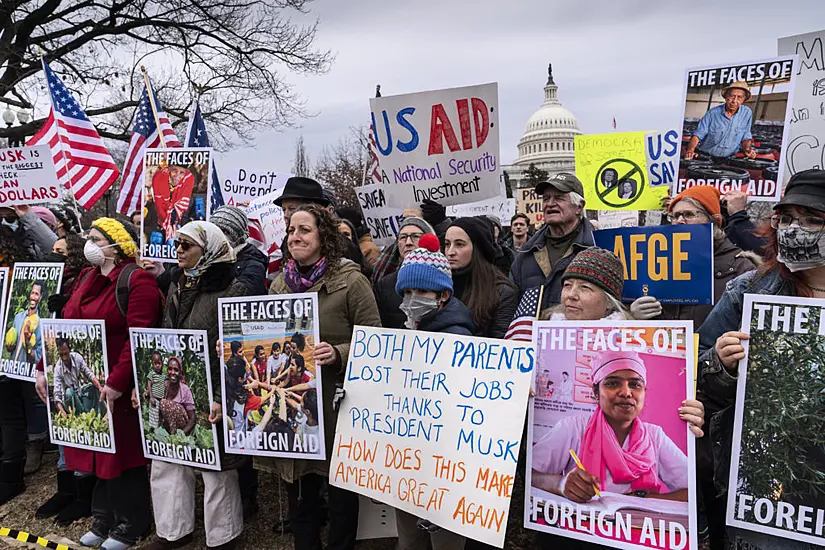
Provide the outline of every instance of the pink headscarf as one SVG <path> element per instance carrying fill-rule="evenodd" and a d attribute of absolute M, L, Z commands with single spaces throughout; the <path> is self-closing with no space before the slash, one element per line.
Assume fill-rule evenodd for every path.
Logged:
<path fill-rule="evenodd" d="M 641 420 L 634 421 L 627 439 L 627 451 L 620 446 L 616 435 L 599 406 L 590 418 L 584 433 L 579 451 L 579 456 L 588 473 L 600 476 L 601 490 L 605 490 L 606 472 L 609 470 L 615 483 L 625 484 L 630 482 L 632 490 L 645 490 L 659 494 L 668 493 L 670 489 L 659 479 L 655 448 L 647 428 Z M 632 370 L 646 380 L 646 367 L 636 352 L 607 352 L 600 355 L 594 364 L 593 383 L 597 384 L 611 374 L 621 370 Z"/>

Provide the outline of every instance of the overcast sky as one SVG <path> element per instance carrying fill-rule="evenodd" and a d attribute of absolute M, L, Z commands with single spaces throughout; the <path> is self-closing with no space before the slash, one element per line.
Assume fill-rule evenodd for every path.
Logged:
<path fill-rule="evenodd" d="M 320 19 L 317 47 L 330 50 L 337 56 L 331 70 L 323 76 L 289 77 L 315 117 L 303 120 L 300 128 L 260 133 L 254 148 L 239 149 L 223 155 L 217 169 L 245 165 L 254 170 L 290 171 L 296 138 L 303 135 L 311 160 L 327 145 L 334 144 L 353 127 L 369 123 L 369 99 L 379 83 L 385 96 L 498 81 L 502 162 L 513 162 L 526 120 L 541 105 L 548 63 L 552 62 L 561 103 L 576 115 L 583 133 L 609 132 L 615 116 L 620 131 L 655 130 L 680 127 L 684 70 L 688 67 L 775 57 L 778 38 L 825 28 L 825 0 L 756 0 L 726 3 L 709 0 L 674 2 L 655 0 L 513 0 L 417 0 L 412 2 L 315 0 L 308 16 Z"/>

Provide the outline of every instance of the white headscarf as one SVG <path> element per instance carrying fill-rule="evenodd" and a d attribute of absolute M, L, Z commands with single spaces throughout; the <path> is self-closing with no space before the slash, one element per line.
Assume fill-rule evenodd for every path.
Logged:
<path fill-rule="evenodd" d="M 212 223 L 203 221 L 191 221 L 178 230 L 178 235 L 184 235 L 191 239 L 203 249 L 203 254 L 197 263 L 193 268 L 185 270 L 187 276 L 196 277 L 202 275 L 210 266 L 220 263 L 234 263 L 236 259 L 236 254 L 228 239 L 218 226 Z"/>

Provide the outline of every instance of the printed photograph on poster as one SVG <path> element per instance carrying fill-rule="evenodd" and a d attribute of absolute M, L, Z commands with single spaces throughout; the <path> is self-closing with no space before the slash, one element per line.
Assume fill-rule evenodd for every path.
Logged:
<path fill-rule="evenodd" d="M 314 347 L 319 341 L 317 293 L 219 299 L 220 314 L 221 376 L 225 450 L 229 453 L 276 457 L 322 460 L 326 458 L 322 401 L 322 373 L 314 358 Z"/>
<path fill-rule="evenodd" d="M 825 546 L 823 519 L 825 512 L 825 455 L 821 452 L 825 444 L 825 420 L 822 413 L 821 397 L 825 392 L 825 300 L 819 299 L 746 294 L 742 312 L 742 330 L 751 337 L 742 341 L 746 357 L 739 362 L 727 509 L 727 524 L 735 527 L 818 546 Z"/>
<path fill-rule="evenodd" d="M 48 144 L 25 147 L 11 147 L 0 149 L 0 207 L 12 207 L 19 205 L 52 203 L 61 201 L 61 191 L 52 156 Z"/>
<path fill-rule="evenodd" d="M 376 148 L 379 158 L 381 182 L 384 186 L 388 205 L 398 209 L 420 204 L 428 199 L 447 206 L 484 200 L 498 195 L 500 170 L 498 108 L 498 83 L 480 85 L 391 96 L 370 98 L 371 118 Z"/>
<path fill-rule="evenodd" d="M 42 356 L 50 390 L 47 406 L 50 439 L 53 444 L 107 453 L 116 453 L 111 413 L 106 402 L 100 402 L 100 393 L 109 375 L 104 320 L 81 320 L 43 319 L 41 323 L 42 339 Z"/>
<path fill-rule="evenodd" d="M 216 427 L 209 421 L 213 392 L 206 331 L 197 331 L 174 329 L 143 329 L 131 328 L 130 333 L 133 370 L 140 415 L 144 454 L 146 458 L 217 471 L 221 469 Z"/>
<path fill-rule="evenodd" d="M 788 143 L 785 154 L 782 160 L 785 169 L 782 183 L 786 183 L 793 174 L 808 169 L 825 167 L 825 109 L 825 29 L 815 32 L 778 39 L 778 54 L 783 56 L 797 55 L 796 82 L 787 137 Z"/>
<path fill-rule="evenodd" d="M 695 185 L 714 186 L 724 194 L 731 190 L 742 190 L 754 201 L 779 201 L 784 168 L 782 160 L 787 149 L 796 75 L 794 56 L 782 56 L 765 60 L 695 68 L 686 70 L 683 96 L 684 108 L 678 180 L 672 191 L 673 196 Z"/>
<path fill-rule="evenodd" d="M 144 185 L 142 189 L 141 246 L 142 258 L 162 262 L 175 262 L 177 257 L 174 242 L 178 229 L 190 221 L 199 220 L 207 220 L 207 193 L 210 186 L 212 149 L 208 148 L 169 148 L 165 149 L 146 149 L 143 171 Z"/>
<path fill-rule="evenodd" d="M 42 356 L 42 337 L 41 320 L 51 317 L 47 304 L 48 297 L 59 292 L 63 274 L 63 263 L 27 263 L 19 262 L 14 265 L 6 308 L 3 329 L 4 339 L 0 361 L 0 375 L 33 382 L 36 377 L 36 365 Z"/>
<path fill-rule="evenodd" d="M 672 550 L 697 549 L 696 531 L 695 440 L 677 411 L 684 400 L 694 398 L 694 342 L 691 322 L 637 321 L 610 321 L 541 321 L 534 326 L 534 343 L 536 347 L 536 395 L 528 409 L 527 485 L 530 497 L 525 500 L 524 527 L 615 548 L 664 548 Z"/>

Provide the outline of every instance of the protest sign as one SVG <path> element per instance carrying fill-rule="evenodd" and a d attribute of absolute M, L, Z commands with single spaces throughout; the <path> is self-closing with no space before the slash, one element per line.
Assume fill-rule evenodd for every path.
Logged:
<path fill-rule="evenodd" d="M 825 387 L 823 368 L 825 364 L 825 300 L 819 299 L 745 294 L 742 314 L 742 331 L 751 336 L 742 342 L 746 357 L 739 362 L 727 509 L 727 525 L 819 546 L 825 545 L 825 508 L 823 504 L 822 479 L 825 473 L 822 451 L 825 431 L 821 400 Z"/>
<path fill-rule="evenodd" d="M 652 296 L 664 304 L 712 305 L 714 301 L 713 242 L 713 228 L 712 224 L 694 225 L 675 224 L 655 227 L 629 227 L 594 231 L 593 236 L 596 246 L 612 251 L 622 261 L 624 273 L 623 300 L 629 302 L 643 296 Z"/>
<path fill-rule="evenodd" d="M 52 387 L 47 404 L 50 439 L 52 443 L 75 448 L 110 453 L 116 452 L 111 413 L 106 402 L 100 402 L 100 393 L 109 375 L 105 328 L 103 320 L 83 320 L 43 319 L 41 323 L 42 343 L 42 356 L 44 360 L 44 369 L 50 378 L 48 386 Z"/>
<path fill-rule="evenodd" d="M 670 130 L 664 133 L 658 132 L 650 132 L 645 134 L 645 156 L 650 187 L 665 186 L 671 186 L 675 183 L 678 173 L 679 133 L 675 130 Z"/>
<path fill-rule="evenodd" d="M 688 69 L 685 75 L 683 98 L 684 108 L 678 179 L 671 192 L 675 195 L 695 185 L 714 186 L 724 194 L 732 190 L 742 190 L 754 201 L 776 201 L 780 198 L 783 167 L 780 160 L 786 153 L 796 77 L 794 56 L 784 56 L 754 62 L 734 63 Z"/>
<path fill-rule="evenodd" d="M 7 304 L 7 291 L 9 287 L 9 267 L 0 267 L 0 317 L 5 323 L 5 312 Z"/>
<path fill-rule="evenodd" d="M 144 185 L 142 192 L 141 241 L 142 258 L 160 262 L 175 262 L 177 257 L 173 242 L 178 229 L 190 221 L 207 219 L 206 196 L 210 186 L 212 150 L 208 148 L 169 148 L 165 149 L 146 149 L 143 171 Z"/>
<path fill-rule="evenodd" d="M 527 215 L 530 219 L 531 225 L 536 226 L 542 225 L 544 221 L 544 217 L 542 203 L 542 198 L 536 194 L 534 187 L 528 188 L 517 188 L 517 204 L 516 208 L 517 212 Z"/>
<path fill-rule="evenodd" d="M 403 220 L 403 209 L 388 206 L 386 197 L 387 187 L 381 184 L 371 184 L 354 188 L 367 226 L 370 230 L 371 237 L 377 246 L 389 246 L 396 240 L 400 225 Z"/>
<path fill-rule="evenodd" d="M 4 343 L 0 357 L 0 374 L 12 378 L 29 381 L 34 381 L 36 377 L 36 365 L 42 356 L 42 334 L 41 319 L 51 317 L 47 304 L 49 296 L 59 293 L 63 272 L 63 263 L 30 263 L 18 262 L 14 266 L 4 320 Z"/>
<path fill-rule="evenodd" d="M 787 137 L 788 143 L 782 160 L 785 166 L 783 182 L 787 182 L 790 176 L 800 171 L 813 168 L 825 169 L 825 91 L 825 30 L 817 32 L 782 38 L 778 42 L 778 55 L 797 55 L 796 82 Z"/>
<path fill-rule="evenodd" d="M 598 229 L 613 229 L 623 227 L 634 227 L 639 225 L 639 211 L 635 210 L 603 210 L 597 212 Z"/>
<path fill-rule="evenodd" d="M 284 187 L 281 187 L 264 196 L 251 201 L 246 208 L 246 213 L 249 221 L 259 221 L 266 240 L 265 244 L 267 249 L 271 251 L 280 249 L 286 235 L 286 227 L 282 209 L 278 206 L 274 204 L 274 200 L 281 196 Z"/>
<path fill-rule="evenodd" d="M 323 410 L 319 397 L 322 393 L 322 369 L 315 363 L 314 348 L 319 341 L 317 293 L 308 293 L 220 299 L 221 376 L 224 412 L 224 448 L 229 453 L 276 457 L 321 460 L 326 458 Z"/>
<path fill-rule="evenodd" d="M 0 207 L 12 207 L 16 205 L 39 204 L 53 202 L 59 202 L 61 198 L 61 191 L 49 146 L 44 144 L 27 147 L 13 147 L 0 149 Z"/>
<path fill-rule="evenodd" d="M 648 149 L 646 135 L 643 131 L 622 133 L 587 135 L 579 135 L 574 137 L 576 176 L 583 184 L 587 208 L 593 210 L 643 210 L 660 208 L 662 198 L 667 194 L 668 188 L 661 184 L 655 187 L 650 185 L 647 162 Z"/>
<path fill-rule="evenodd" d="M 479 201 L 498 195 L 500 170 L 499 155 L 498 94 L 496 83 L 392 96 L 386 96 L 369 99 L 376 147 L 379 157 L 381 180 L 384 185 L 388 205 L 399 208 L 415 207 L 429 198 L 445 206 Z"/>
<path fill-rule="evenodd" d="M 447 208 L 447 215 L 454 217 L 497 216 L 503 225 L 509 226 L 511 217 L 515 215 L 516 209 L 516 200 L 506 198 L 506 195 L 472 203 L 451 206 Z"/>
<path fill-rule="evenodd" d="M 488 339 L 441 333 L 416 332 L 357 326 L 353 333 L 345 381 L 346 398 L 339 414 L 330 467 L 330 483 L 380 501 L 434 523 L 444 529 L 499 547 L 503 546 L 534 356 L 531 344 L 524 342 Z"/>
<path fill-rule="evenodd" d="M 204 469 L 221 470 L 216 427 L 208 420 L 214 395 L 212 385 L 207 335 L 206 331 L 171 329 L 144 329 L 130 328 L 133 372 L 141 424 L 143 451 L 146 458 Z"/>
<path fill-rule="evenodd" d="M 240 166 L 220 170 L 220 181 L 221 191 L 225 204 L 245 209 L 253 202 L 283 188 L 292 174 L 280 172 L 273 170 L 256 170 L 248 166 Z M 211 202 L 211 186 L 210 188 L 210 204 Z"/>
<path fill-rule="evenodd" d="M 533 342 L 536 347 L 536 394 L 529 408 L 527 460 L 527 485 L 530 497 L 525 499 L 524 526 L 535 530 L 616 548 L 659 548 L 674 550 L 697 549 L 695 440 L 677 412 L 683 401 L 694 396 L 694 342 L 691 322 L 635 321 L 604 320 L 600 321 L 544 321 L 534 325 Z M 619 434 L 613 426 L 628 426 Z M 632 460 L 637 471 L 626 466 Z M 644 498 L 665 494 L 667 498 Z"/>

